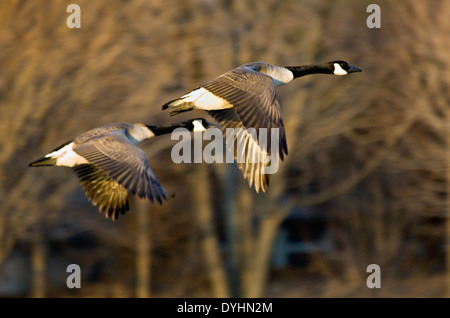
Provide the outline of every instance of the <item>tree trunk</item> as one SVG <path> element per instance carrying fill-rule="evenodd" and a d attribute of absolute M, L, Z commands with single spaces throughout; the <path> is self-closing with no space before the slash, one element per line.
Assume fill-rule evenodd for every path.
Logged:
<path fill-rule="evenodd" d="M 248 284 L 245 297 L 253 298 L 256 297 L 263 297 L 263 294 L 267 279 L 271 253 L 274 240 L 278 231 L 279 226 L 285 215 L 274 213 L 262 218 L 259 228 L 259 233 L 256 245 L 254 258 L 253 275 L 252 281 L 247 282 Z"/>
<path fill-rule="evenodd" d="M 213 297 L 221 298 L 230 296 L 225 272 L 220 255 L 220 248 L 213 222 L 213 213 L 211 203 L 210 190 L 211 192 L 210 181 L 207 172 L 207 167 L 204 165 L 197 165 L 196 180 L 200 180 L 202 181 L 197 183 L 197 188 L 195 192 L 195 209 L 197 224 L 201 239 L 201 245 L 208 275 L 212 288 Z"/>
<path fill-rule="evenodd" d="M 38 221 L 34 230 L 34 236 L 32 244 L 32 250 L 31 254 L 33 275 L 32 293 L 32 297 L 37 298 L 42 298 L 46 296 L 46 247 L 45 232 L 44 225 L 42 221 Z"/>
<path fill-rule="evenodd" d="M 146 298 L 151 297 L 151 230 L 150 226 L 151 226 L 150 204 L 148 201 L 136 198 L 135 200 L 136 222 L 137 222 L 136 227 L 137 231 L 136 238 L 136 295 L 140 298 Z"/>
<path fill-rule="evenodd" d="M 447 210 L 446 229 L 445 233 L 446 243 L 446 279 L 447 297 L 450 297 L 450 111 L 447 107 L 446 115 L 447 129 L 446 133 L 447 139 L 447 156 L 446 160 L 447 184 Z"/>

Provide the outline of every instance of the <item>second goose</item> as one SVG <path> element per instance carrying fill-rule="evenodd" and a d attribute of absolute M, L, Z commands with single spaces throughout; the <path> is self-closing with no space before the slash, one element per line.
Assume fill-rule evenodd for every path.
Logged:
<path fill-rule="evenodd" d="M 170 116 L 194 109 L 206 110 L 220 124 L 228 149 L 234 152 L 234 157 L 247 158 L 236 163 L 251 187 L 253 183 L 257 192 L 261 189 L 265 191 L 269 181 L 269 174 L 265 174 L 263 169 L 267 164 L 269 154 L 274 160 L 283 160 L 288 151 L 284 126 L 280 106 L 276 96 L 275 87 L 286 84 L 299 77 L 311 74 L 345 75 L 362 70 L 350 65 L 346 62 L 338 60 L 315 65 L 290 66 L 282 67 L 260 62 L 247 63 L 225 73 L 182 96 L 163 105 L 161 109 L 170 109 Z M 261 147 L 255 135 L 248 132 L 248 128 L 254 128 L 258 134 L 260 128 L 266 128 L 268 133 L 266 147 Z M 279 128 L 278 152 L 271 155 L 271 128 Z M 226 134 L 227 128 L 234 128 L 238 133 L 231 137 Z M 236 149 L 244 149 L 245 154 L 238 154 Z M 249 158 L 257 158 L 250 162 Z"/>

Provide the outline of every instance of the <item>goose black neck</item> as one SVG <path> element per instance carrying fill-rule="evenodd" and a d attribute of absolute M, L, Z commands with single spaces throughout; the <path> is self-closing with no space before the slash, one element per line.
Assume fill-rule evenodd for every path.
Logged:
<path fill-rule="evenodd" d="M 192 130 L 192 129 L 183 123 L 179 123 L 177 124 L 170 125 L 164 126 L 151 126 L 147 125 L 147 127 L 156 135 L 154 136 L 158 136 L 171 133 L 177 128 L 178 128 L 182 127 L 187 129 Z"/>
<path fill-rule="evenodd" d="M 300 66 L 290 66 L 284 67 L 289 70 L 293 73 L 294 78 L 295 78 L 312 74 L 322 73 L 323 74 L 330 74 L 333 72 L 332 71 L 327 64 L 327 66 L 323 65 L 304 65 Z"/>

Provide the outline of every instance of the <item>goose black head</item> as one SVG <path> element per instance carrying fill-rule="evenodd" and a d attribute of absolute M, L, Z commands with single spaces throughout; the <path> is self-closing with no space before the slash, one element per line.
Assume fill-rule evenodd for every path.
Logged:
<path fill-rule="evenodd" d="M 186 128 L 191 131 L 204 131 L 209 128 L 212 127 L 218 127 L 219 125 L 212 123 L 208 121 L 203 118 L 194 118 L 196 119 L 191 119 L 181 123 L 180 126 Z"/>
<path fill-rule="evenodd" d="M 338 60 L 334 61 L 328 62 L 329 66 L 330 66 L 331 74 L 338 75 L 346 75 L 350 73 L 357 72 L 361 72 L 362 70 L 361 69 L 348 64 L 347 62 L 341 60 Z"/>

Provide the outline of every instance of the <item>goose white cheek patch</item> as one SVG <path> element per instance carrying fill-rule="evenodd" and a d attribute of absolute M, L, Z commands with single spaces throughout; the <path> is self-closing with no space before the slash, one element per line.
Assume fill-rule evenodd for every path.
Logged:
<path fill-rule="evenodd" d="M 205 127 L 202 125 L 201 121 L 197 120 L 194 120 L 192 123 L 194 127 L 193 131 L 196 132 L 201 132 L 206 131 Z"/>
<path fill-rule="evenodd" d="M 334 64 L 334 70 L 333 74 L 336 75 L 346 75 L 349 73 L 343 69 L 340 65 L 341 64 L 335 63 Z"/>

